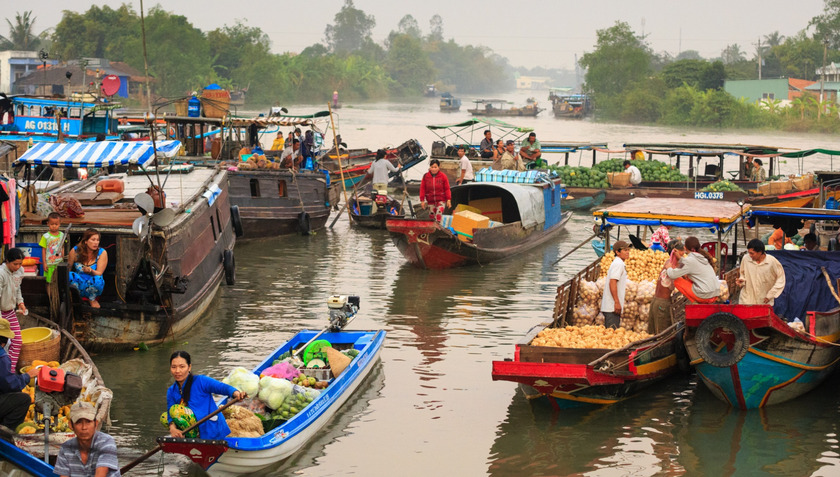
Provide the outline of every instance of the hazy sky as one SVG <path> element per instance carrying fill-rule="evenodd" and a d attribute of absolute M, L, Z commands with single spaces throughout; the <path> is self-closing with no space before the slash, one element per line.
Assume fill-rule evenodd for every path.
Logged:
<path fill-rule="evenodd" d="M 654 51 L 676 54 L 680 51 L 696 50 L 705 58 L 717 57 L 728 44 L 737 44 L 752 58 L 759 38 L 776 31 L 785 36 L 793 35 L 806 28 L 810 19 L 823 12 L 824 0 L 801 0 L 793 3 L 776 0 L 707 0 L 703 1 L 647 0 L 532 1 L 524 2 L 492 0 L 474 1 L 433 0 L 405 1 L 381 0 L 354 0 L 355 7 L 375 17 L 374 40 L 381 43 L 404 15 L 409 14 L 416 18 L 425 35 L 429 30 L 429 18 L 438 13 L 443 19 L 444 37 L 460 44 L 483 45 L 508 58 L 513 66 L 574 67 L 574 58 L 594 49 L 597 30 L 610 27 L 617 21 L 625 21 L 640 35 L 643 31 Z M 238 18 L 270 35 L 274 52 L 299 52 L 306 47 L 324 40 L 324 30 L 344 4 L 344 0 L 289 1 L 277 0 L 178 0 L 144 1 L 145 10 L 159 4 L 168 11 L 185 16 L 195 26 L 205 31 L 233 24 Z M 140 1 L 84 0 L 33 0 L 26 2 L 4 1 L 3 17 L 13 19 L 16 12 L 31 10 L 36 19 L 35 32 L 55 26 L 65 9 L 83 13 L 93 4 L 108 4 L 114 8 L 129 2 L 138 13 Z M 8 34 L 6 22 L 0 22 L 0 33 Z"/>

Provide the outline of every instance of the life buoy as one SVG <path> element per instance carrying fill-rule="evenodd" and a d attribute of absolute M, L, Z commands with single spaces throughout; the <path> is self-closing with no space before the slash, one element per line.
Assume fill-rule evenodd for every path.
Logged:
<path fill-rule="evenodd" d="M 230 207 L 231 211 L 231 220 L 233 229 L 235 233 L 236 237 L 243 237 L 244 233 L 240 213 L 238 205 L 233 205 Z"/>
<path fill-rule="evenodd" d="M 223 265 L 225 276 L 226 284 L 231 286 L 235 284 L 235 258 L 232 250 L 228 250 L 226 249 L 223 253 Z"/>
<path fill-rule="evenodd" d="M 750 344 L 748 331 L 742 320 L 730 313 L 721 312 L 710 315 L 699 325 L 695 334 L 695 340 L 698 353 L 703 360 L 713 366 L 722 368 L 731 366 L 739 362 L 746 354 Z M 726 337 L 727 341 L 726 345 L 721 347 L 719 341 L 722 337 L 716 332 L 721 329 L 727 330 Z M 712 339 L 718 341 L 713 344 Z"/>
<path fill-rule="evenodd" d="M 309 235 L 311 232 L 311 220 L 310 215 L 304 211 L 298 214 L 298 220 L 299 230 L 302 235 Z"/>

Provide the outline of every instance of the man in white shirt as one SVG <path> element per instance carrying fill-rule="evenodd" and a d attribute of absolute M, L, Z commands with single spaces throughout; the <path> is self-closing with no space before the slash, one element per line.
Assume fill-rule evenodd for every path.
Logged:
<path fill-rule="evenodd" d="M 739 271 L 739 277 L 735 282 L 742 287 L 739 298 L 739 304 L 746 305 L 763 304 L 774 305 L 774 299 L 780 296 L 785 287 L 786 281 L 783 267 L 775 257 L 766 254 L 764 244 L 760 239 L 752 239 L 747 245 L 748 255 L 743 257 Z"/>
<path fill-rule="evenodd" d="M 470 161 L 466 156 L 466 147 L 463 145 L 459 145 L 457 153 L 459 158 L 459 162 L 461 173 L 459 177 L 455 182 L 459 185 L 473 181 L 475 177 L 474 174 L 473 168 Z"/>
<path fill-rule="evenodd" d="M 613 249 L 616 256 L 607 272 L 605 285 L 600 310 L 604 314 L 605 320 L 605 327 L 618 328 L 620 325 L 620 318 L 625 301 L 625 291 L 628 278 L 625 262 L 630 256 L 629 246 L 626 242 L 619 240 L 614 244 Z"/>
<path fill-rule="evenodd" d="M 629 160 L 625 160 L 623 164 L 625 171 L 630 173 L 630 181 L 631 185 L 638 185 L 642 180 L 642 176 L 640 170 L 635 166 L 633 166 Z"/>

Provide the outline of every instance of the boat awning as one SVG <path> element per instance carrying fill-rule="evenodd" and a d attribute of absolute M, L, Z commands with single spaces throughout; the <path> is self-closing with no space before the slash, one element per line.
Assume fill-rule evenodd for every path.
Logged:
<path fill-rule="evenodd" d="M 738 222 L 750 207 L 747 203 L 742 207 L 738 203 L 713 200 L 671 198 L 635 198 L 607 208 L 597 210 L 592 214 L 597 218 L 603 218 L 608 224 L 621 225 L 666 225 L 684 228 L 711 228 L 726 230 L 733 224 Z"/>
<path fill-rule="evenodd" d="M 484 188 L 499 189 L 498 195 L 502 197 L 502 200 L 512 197 L 516 204 L 519 214 L 522 226 L 528 228 L 545 222 L 545 213 L 543 191 L 542 186 L 538 185 L 503 183 L 471 182 L 452 189 L 453 199 L 456 194 L 473 189 Z"/>
<path fill-rule="evenodd" d="M 55 167 L 100 167 L 135 164 L 145 166 L 154 159 L 154 149 L 151 142 L 145 141 L 103 141 L 99 142 L 49 143 L 44 142 L 36 144 L 22 155 L 16 162 L 17 164 L 48 165 Z M 176 155 L 181 146 L 180 141 L 156 141 L 158 157 L 172 157 Z"/>
<path fill-rule="evenodd" d="M 270 126 L 282 126 L 286 127 L 293 126 L 305 126 L 312 125 L 316 119 L 325 118 L 330 116 L 329 111 L 321 111 L 308 115 L 283 115 L 261 116 L 248 118 L 240 117 L 235 117 L 231 118 L 232 126 L 237 127 L 246 127 L 252 124 L 256 124 L 263 127 Z"/>
<path fill-rule="evenodd" d="M 522 127 L 516 126 L 494 118 L 472 118 L 472 119 L 459 123 L 447 125 L 428 125 L 427 128 L 434 131 L 435 130 L 461 128 L 479 125 L 479 126 L 483 125 L 496 127 L 502 129 L 513 130 L 522 133 L 532 132 L 534 128 Z"/>
<path fill-rule="evenodd" d="M 840 220 L 840 210 L 819 208 L 776 207 L 768 207 L 754 206 L 749 213 L 751 216 L 764 217 L 775 217 L 792 218 L 808 220 Z"/>

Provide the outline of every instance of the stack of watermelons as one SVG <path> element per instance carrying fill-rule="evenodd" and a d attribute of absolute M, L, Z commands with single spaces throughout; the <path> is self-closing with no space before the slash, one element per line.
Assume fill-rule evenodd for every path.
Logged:
<path fill-rule="evenodd" d="M 739 186 L 727 180 L 723 180 L 711 184 L 700 190 L 706 192 L 727 192 L 744 191 Z"/>
<path fill-rule="evenodd" d="M 632 160 L 629 162 L 640 170 L 642 176 L 642 180 L 646 182 L 655 181 L 673 182 L 684 181 L 688 179 L 685 175 L 681 174 L 675 167 L 660 161 L 654 160 Z M 603 172 L 624 172 L 624 159 L 620 158 L 614 158 L 597 164 L 593 167 Z"/>
<path fill-rule="evenodd" d="M 606 173 L 593 168 L 566 166 L 549 166 L 549 170 L 553 172 L 562 179 L 563 183 L 569 187 L 596 188 L 604 189 L 609 187 L 607 179 Z"/>

